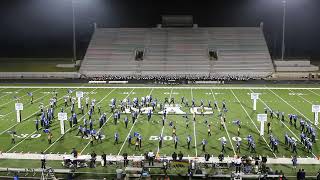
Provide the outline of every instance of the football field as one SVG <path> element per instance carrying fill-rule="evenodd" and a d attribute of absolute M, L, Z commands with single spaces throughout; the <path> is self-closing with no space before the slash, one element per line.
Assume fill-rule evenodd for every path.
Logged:
<path fill-rule="evenodd" d="M 6 87 L 2 86 L 0 90 L 0 152 L 9 152 L 38 153 L 42 152 L 49 153 L 69 154 L 74 147 L 82 154 L 88 154 L 94 150 L 99 156 L 103 153 L 115 155 L 126 153 L 139 156 L 151 150 L 162 156 L 163 155 L 171 156 L 174 151 L 177 153 L 181 151 L 185 156 L 196 157 L 203 157 L 206 152 L 217 157 L 221 150 L 221 139 L 225 139 L 227 143 L 225 156 L 244 155 L 265 155 L 271 157 L 286 157 L 290 158 L 293 154 L 290 149 L 285 143 L 285 133 L 297 141 L 297 157 L 310 157 L 319 156 L 320 152 L 319 142 L 313 143 L 312 152 L 308 151 L 300 141 L 300 119 L 302 118 L 318 132 L 319 127 L 314 125 L 314 114 L 311 110 L 313 105 L 320 104 L 320 89 L 316 88 L 272 87 L 235 87 L 219 86 L 207 87 L 193 86 L 185 87 L 181 86 L 133 87 L 45 87 Z M 64 97 L 69 95 L 76 98 L 76 91 L 85 92 L 81 102 L 84 106 L 86 97 L 96 100 L 96 107 L 92 117 L 95 130 L 102 133 L 102 142 L 95 141 L 92 146 L 89 138 L 77 136 L 79 126 L 69 127 L 69 122 L 65 120 L 65 135 L 60 134 L 60 123 L 56 116 L 61 108 L 71 116 L 71 111 L 70 101 L 66 108 L 64 102 Z M 157 99 L 158 104 L 164 103 L 166 96 L 169 100 L 174 97 L 175 103 L 170 105 L 164 104 L 164 107 L 174 109 L 187 114 L 188 120 L 185 115 L 177 113 L 169 113 L 164 126 L 162 124 L 162 115 L 159 106 L 156 107 L 149 122 L 145 113 L 140 113 L 136 121 L 132 123 L 131 113 L 122 112 L 119 122 L 114 125 L 114 118 L 110 107 L 111 99 L 117 99 L 117 107 L 120 111 L 120 101 L 126 99 L 141 98 L 152 94 L 153 99 Z M 40 119 L 40 111 L 39 106 L 43 105 L 47 110 L 51 98 L 55 96 L 57 91 L 57 106 L 54 111 L 55 117 L 50 128 L 53 136 L 51 145 L 48 141 L 48 135 L 41 129 L 37 132 L 35 124 L 36 118 Z M 263 114 L 266 108 L 271 109 L 275 112 L 284 112 L 286 120 L 282 121 L 275 116 L 272 120 L 268 117 L 264 130 L 264 136 L 260 136 L 260 123 L 257 119 L 257 114 Z M 208 101 L 211 100 L 211 107 L 217 101 L 218 109 L 208 109 L 204 115 L 196 115 L 196 121 L 193 121 L 191 110 L 192 99 L 195 99 L 195 107 L 199 107 L 202 99 L 205 107 L 208 107 Z M 279 152 L 273 152 L 269 143 L 269 136 L 267 132 L 267 122 L 271 123 L 272 134 L 279 142 Z M 135 150 L 135 145 L 128 145 L 128 136 L 137 133 L 142 136 L 142 148 Z M 240 137 L 242 142 L 240 154 L 236 152 L 236 141 L 238 126 L 232 122 L 236 120 L 241 120 Z M 83 118 L 88 119 L 88 109 L 84 107 L 85 115 L 81 114 L 76 101 L 75 106 L 79 125 L 83 125 Z M 222 101 L 225 101 L 227 110 L 225 123 L 222 127 L 218 116 L 222 109 Z M 23 103 L 24 108 L 21 112 L 22 123 L 17 122 L 15 107 L 17 101 Z M 246 138 L 248 135 L 252 135 L 256 145 L 256 153 L 249 151 Z M 99 124 L 100 115 L 97 110 L 97 106 L 101 106 L 101 111 L 107 115 L 106 121 L 100 129 Z M 176 128 L 176 134 L 178 138 L 178 146 L 175 150 L 172 134 L 173 130 L 169 125 L 170 120 Z M 249 95 L 253 93 L 261 93 L 257 102 L 257 110 L 253 112 L 253 101 Z M 298 115 L 297 128 L 289 123 L 288 113 Z M 207 142 L 206 151 L 203 151 L 201 143 L 204 138 Z M 16 132 L 15 137 L 16 143 L 11 143 L 11 134 L 14 130 Z M 117 131 L 119 135 L 119 142 L 114 144 L 114 135 Z M 191 146 L 188 150 L 187 141 L 187 136 L 191 136 Z M 181 103 L 181 97 L 188 101 L 189 107 Z M 159 136 L 163 136 L 163 146 L 159 147 Z M 208 136 L 208 124 L 210 123 L 212 136 Z M 129 121 L 126 129 L 124 119 L 127 115 Z M 29 103 L 31 98 L 29 92 L 33 94 L 33 104 Z M 320 137 L 316 132 L 316 141 Z M 188 121 L 189 127 L 185 127 Z"/>

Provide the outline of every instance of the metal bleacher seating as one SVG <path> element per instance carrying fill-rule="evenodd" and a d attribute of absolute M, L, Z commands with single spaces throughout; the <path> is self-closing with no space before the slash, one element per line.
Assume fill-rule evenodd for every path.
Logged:
<path fill-rule="evenodd" d="M 259 27 L 213 27 L 209 28 L 99 28 L 95 30 L 83 61 L 80 68 L 80 73 L 84 74 L 89 77 L 95 77 L 105 75 L 208 75 L 222 74 L 237 75 L 257 75 L 263 77 L 271 74 L 274 70 L 272 62 L 262 31 Z M 144 51 L 144 57 L 142 61 L 135 61 L 135 51 L 138 49 Z M 212 49 L 216 51 L 218 56 L 217 60 L 210 60 L 208 52 Z"/>

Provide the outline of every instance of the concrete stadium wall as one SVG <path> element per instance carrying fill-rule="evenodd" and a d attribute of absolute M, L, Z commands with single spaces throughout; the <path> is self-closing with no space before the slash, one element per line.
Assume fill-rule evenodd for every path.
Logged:
<path fill-rule="evenodd" d="M 64 79 L 68 78 L 70 79 L 79 78 L 80 76 L 81 75 L 77 72 L 0 72 L 0 79 Z"/>
<path fill-rule="evenodd" d="M 280 61 L 276 60 L 275 62 L 274 60 L 274 64 L 277 66 L 291 66 L 289 67 L 296 66 L 310 66 L 310 61 L 308 60 L 296 60 L 284 61 Z"/>
<path fill-rule="evenodd" d="M 319 67 L 317 66 L 303 66 L 305 67 L 299 66 L 301 67 L 297 66 L 286 66 L 288 67 L 277 66 L 276 69 L 276 71 L 283 71 L 281 72 L 286 71 L 292 72 L 294 71 L 303 72 L 318 71 L 319 69 Z"/>

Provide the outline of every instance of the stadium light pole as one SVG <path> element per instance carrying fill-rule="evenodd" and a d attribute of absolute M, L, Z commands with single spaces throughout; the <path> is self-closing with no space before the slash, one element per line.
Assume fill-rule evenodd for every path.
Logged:
<path fill-rule="evenodd" d="M 73 62 L 76 62 L 76 43 L 75 28 L 75 12 L 73 0 L 71 0 L 72 10 L 72 18 L 73 34 Z"/>
<path fill-rule="evenodd" d="M 286 15 L 286 2 L 287 4 L 286 0 L 284 0 L 282 1 L 283 5 L 283 12 L 282 27 L 282 53 L 281 58 L 282 62 L 284 60 L 285 48 L 285 31 Z"/>

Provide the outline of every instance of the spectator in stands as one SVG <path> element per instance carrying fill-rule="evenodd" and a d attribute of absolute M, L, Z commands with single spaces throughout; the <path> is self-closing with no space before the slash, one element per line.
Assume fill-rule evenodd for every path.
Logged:
<path fill-rule="evenodd" d="M 178 155 L 179 161 L 182 161 L 183 157 L 183 155 L 181 151 L 180 151 Z"/>
<path fill-rule="evenodd" d="M 172 155 L 173 162 L 174 161 L 178 160 L 177 159 L 177 155 L 175 151 Z"/>

